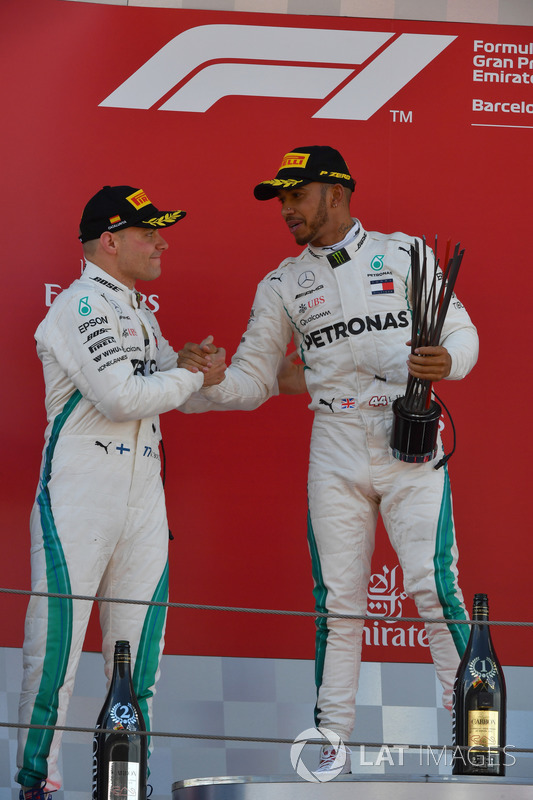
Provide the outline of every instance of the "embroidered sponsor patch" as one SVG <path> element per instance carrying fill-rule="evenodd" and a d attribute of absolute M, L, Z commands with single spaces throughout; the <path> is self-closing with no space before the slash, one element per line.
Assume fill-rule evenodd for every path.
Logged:
<path fill-rule="evenodd" d="M 327 254 L 327 259 L 331 266 L 335 268 L 342 265 L 350 260 L 350 256 L 345 248 L 342 248 L 338 250 L 328 255 Z"/>
<path fill-rule="evenodd" d="M 341 401 L 340 406 L 341 410 L 347 410 L 354 409 L 355 407 L 355 398 L 349 397 L 351 398 L 342 398 Z"/>
<path fill-rule="evenodd" d="M 392 277 L 387 279 L 379 280 L 371 280 L 370 282 L 372 295 L 383 294 L 387 294 L 394 293 L 394 285 Z"/>
<path fill-rule="evenodd" d="M 92 313 L 92 309 L 89 303 L 88 296 L 79 299 L 78 312 L 81 316 L 87 316 Z"/>
<path fill-rule="evenodd" d="M 310 156 L 310 154 L 301 153 L 293 152 L 289 152 L 284 156 L 281 164 L 278 171 L 282 169 L 290 167 L 303 168 L 305 167 Z"/>
<path fill-rule="evenodd" d="M 147 196 L 144 190 L 140 189 L 134 193 L 126 197 L 126 200 L 137 209 L 140 209 L 146 206 L 151 204 L 151 202 Z"/>

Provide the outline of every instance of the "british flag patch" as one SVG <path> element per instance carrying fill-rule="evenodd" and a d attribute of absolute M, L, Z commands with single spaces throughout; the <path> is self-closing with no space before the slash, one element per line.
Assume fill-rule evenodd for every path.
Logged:
<path fill-rule="evenodd" d="M 342 401 L 340 406 L 341 410 L 345 410 L 354 409 L 355 407 L 355 398 L 344 398 L 340 400 Z"/>

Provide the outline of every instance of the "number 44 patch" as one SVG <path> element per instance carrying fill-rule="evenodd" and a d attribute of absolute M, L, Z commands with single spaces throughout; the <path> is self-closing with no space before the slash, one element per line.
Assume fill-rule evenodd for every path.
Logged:
<path fill-rule="evenodd" d="M 389 404 L 388 397 L 384 395 L 380 396 L 374 396 L 369 400 L 369 405 L 375 407 L 382 406 L 386 406 Z"/>

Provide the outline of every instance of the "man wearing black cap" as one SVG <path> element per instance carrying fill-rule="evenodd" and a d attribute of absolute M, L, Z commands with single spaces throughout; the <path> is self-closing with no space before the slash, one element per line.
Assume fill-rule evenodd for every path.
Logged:
<path fill-rule="evenodd" d="M 32 556 L 32 591 L 166 602 L 168 595 L 168 528 L 160 469 L 158 414 L 175 409 L 204 384 L 204 376 L 178 369 L 176 353 L 161 334 L 157 320 L 135 290 L 136 280 L 153 280 L 161 274 L 161 258 L 168 246 L 160 231 L 186 216 L 184 211 L 158 211 L 143 190 L 127 186 L 105 186 L 88 203 L 82 215 L 79 234 L 87 264 L 81 277 L 59 295 L 36 332 L 37 352 L 43 364 L 48 422 L 40 481 L 31 518 Z M 20 723 L 63 727 L 91 609 L 91 602 L 32 596 L 28 607 L 23 654 L 24 672 L 19 714 Z M 163 646 L 166 608 L 103 602 L 100 607 L 106 677 L 111 678 L 115 641 L 125 639 L 131 644 L 134 687 L 147 725 Z M 45 800 L 62 785 L 57 766 L 61 735 L 60 731 L 20 728 L 17 763 L 21 800 Z"/>
<path fill-rule="evenodd" d="M 410 248 L 415 239 L 399 232 L 389 235 L 365 231 L 359 221 L 350 217 L 349 202 L 355 183 L 341 154 L 329 146 L 298 147 L 285 155 L 275 178 L 258 183 L 253 193 L 260 200 L 279 198 L 283 219 L 298 244 L 308 246 L 299 256 L 285 260 L 259 284 L 248 328 L 221 385 L 204 389 L 188 401 L 184 410 L 195 412 L 218 408 L 255 408 L 276 391 L 276 376 L 282 364 L 278 387 L 283 392 L 308 391 L 315 414 L 310 450 L 308 538 L 312 561 L 317 612 L 365 615 L 376 522 L 380 512 L 402 567 L 406 591 L 414 599 L 421 616 L 466 619 L 463 598 L 457 583 L 457 553 L 447 470 L 434 468 L 442 453 L 441 441 L 437 457 L 428 463 L 412 464 L 396 460 L 389 447 L 393 401 L 404 394 L 408 374 L 431 381 L 463 378 L 476 363 L 478 348 L 477 332 L 463 306 L 455 297 L 445 321 L 440 346 L 420 348 L 417 354 L 411 354 L 405 344 L 410 334 L 411 310 Z M 316 639 L 317 725 L 330 729 L 346 741 L 353 730 L 360 663 L 363 621 L 318 618 Z M 432 655 L 443 690 L 443 704 L 451 708 L 454 675 L 466 643 L 466 625 L 426 625 Z M 224 353 L 213 347 L 211 337 L 200 345 L 188 345 L 180 354 L 180 367 L 208 370 Z M 334 746 L 323 747 L 319 770 L 341 770 Z M 292 337 L 304 366 L 283 358 Z M 341 771 L 350 770 L 349 754 Z"/>

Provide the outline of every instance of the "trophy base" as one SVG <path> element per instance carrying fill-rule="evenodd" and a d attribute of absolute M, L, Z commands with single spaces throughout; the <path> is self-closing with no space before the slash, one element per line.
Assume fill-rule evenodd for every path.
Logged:
<path fill-rule="evenodd" d="M 429 409 L 417 414 L 405 408 L 403 397 L 396 399 L 393 404 L 393 425 L 390 444 L 393 455 L 396 459 L 410 463 L 424 463 L 433 459 L 437 452 L 437 440 L 441 407 L 437 402 L 431 401 Z"/>

